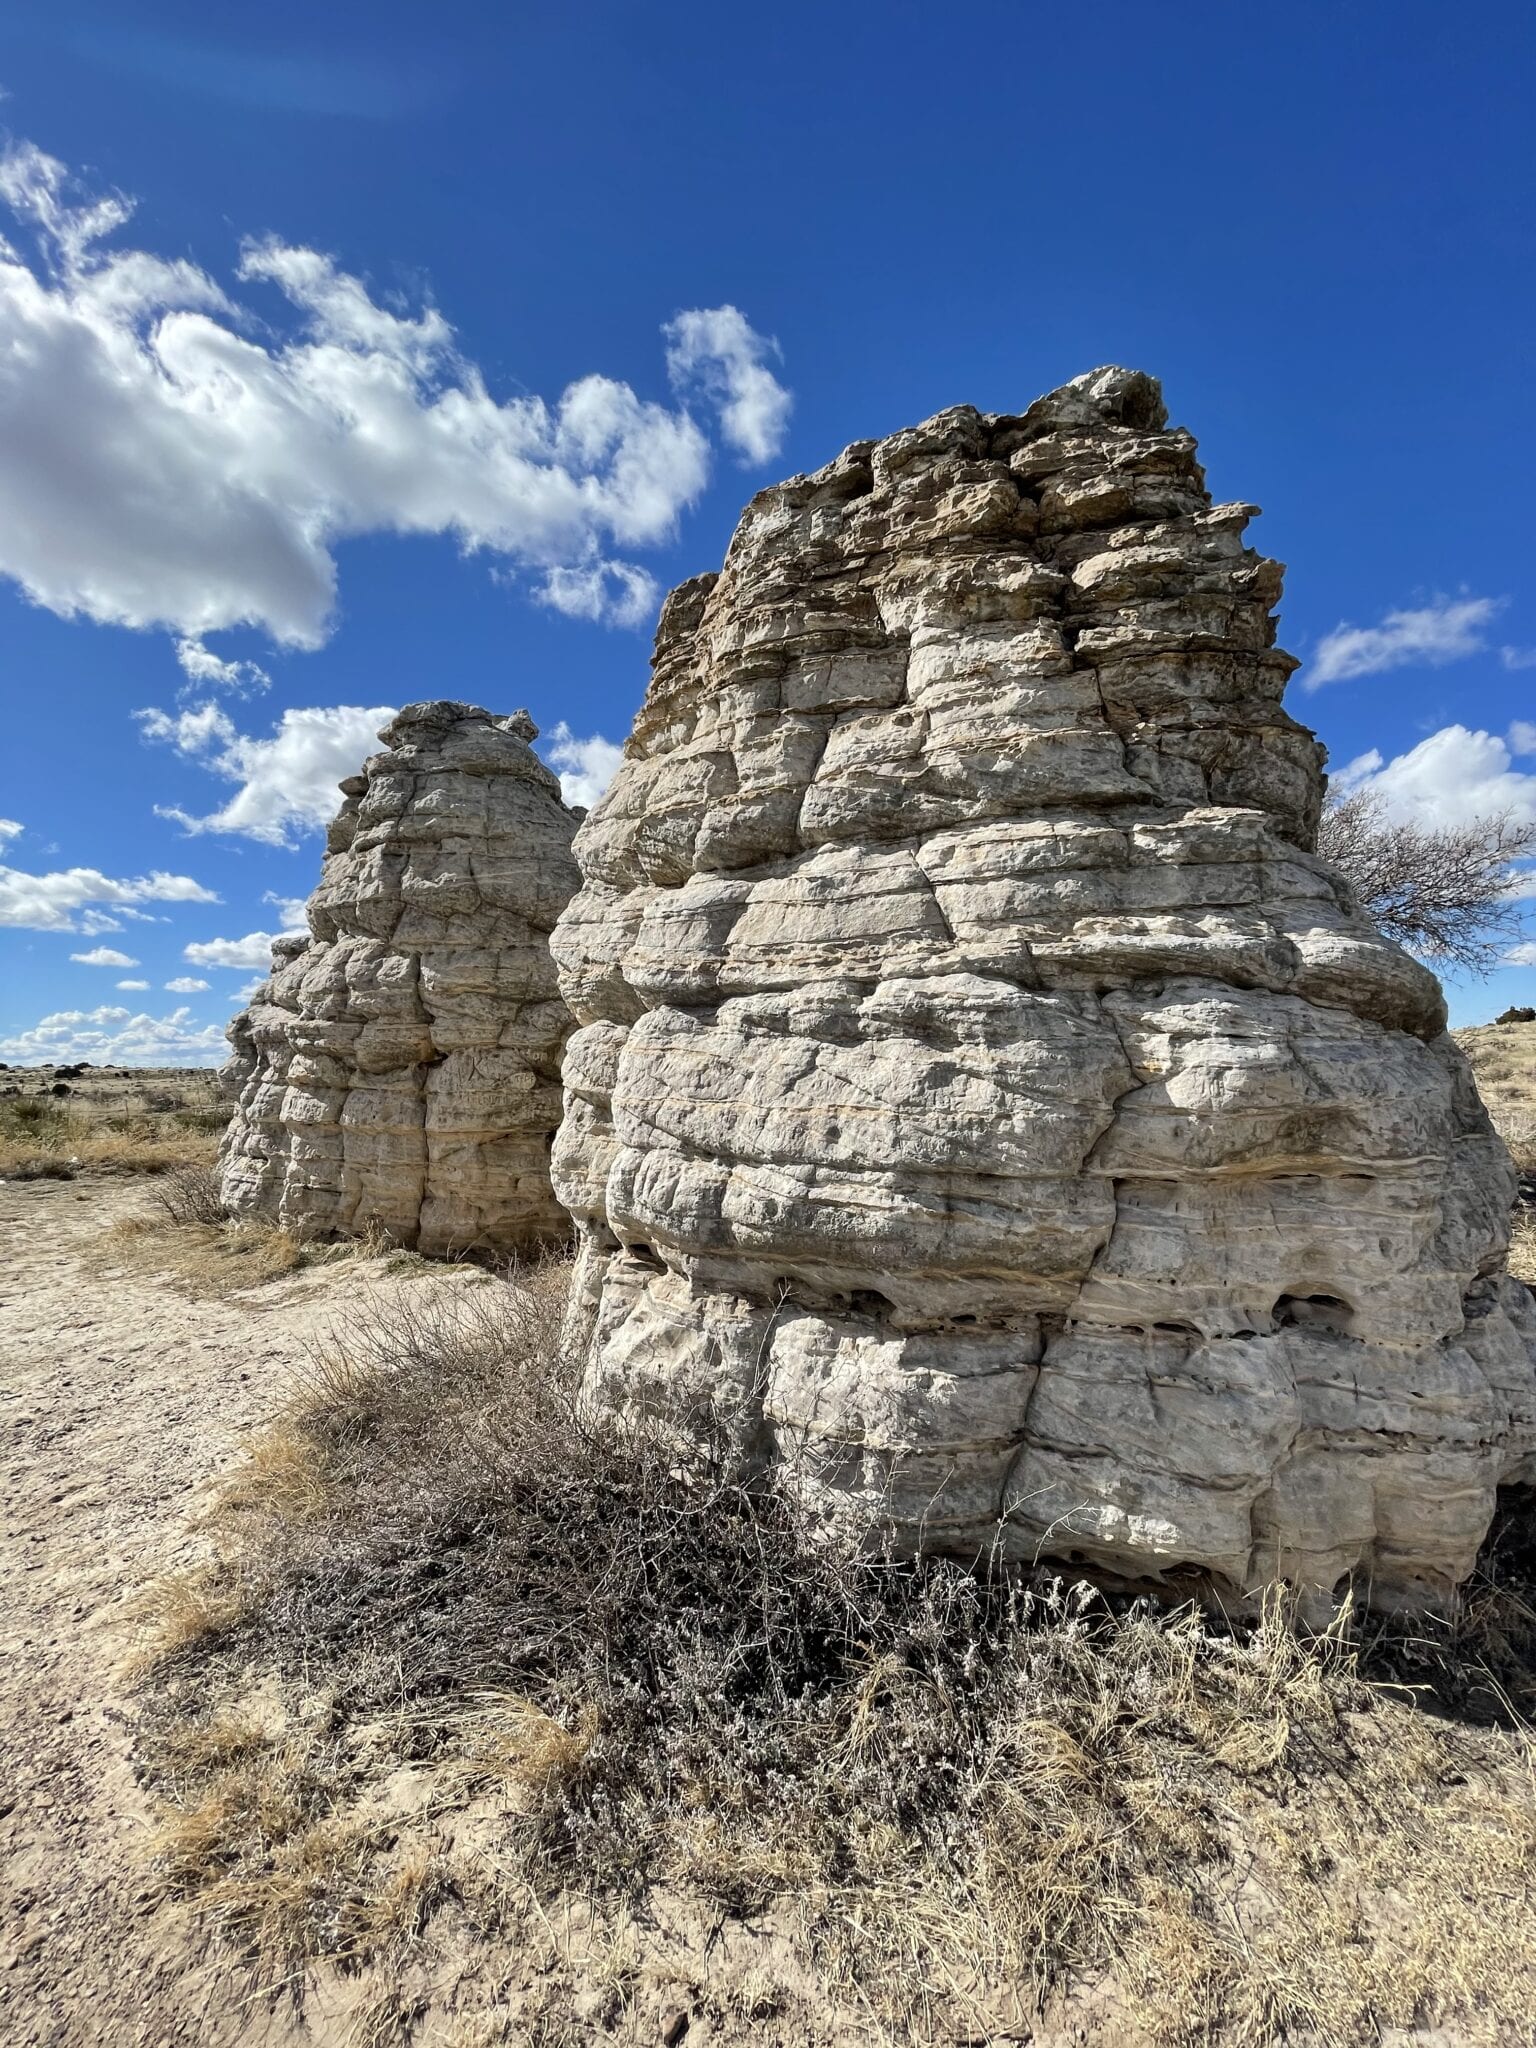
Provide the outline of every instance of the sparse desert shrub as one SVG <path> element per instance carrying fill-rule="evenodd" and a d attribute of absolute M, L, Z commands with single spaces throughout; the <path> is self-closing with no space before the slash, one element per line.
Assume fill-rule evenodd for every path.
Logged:
<path fill-rule="evenodd" d="M 705 1429 L 692 1458 L 660 1431 L 591 1414 L 558 1339 L 565 1273 L 546 1267 L 501 1283 L 468 1274 L 400 1304 L 377 1294 L 355 1304 L 214 1514 L 227 1562 L 172 1630 L 144 1708 L 140 1754 L 167 1810 L 161 1872 L 267 1966 L 289 1972 L 316 1952 L 356 1960 L 421 1934 L 447 1900 L 476 1933 L 504 1940 L 511 1898 L 629 1901 L 684 1886 L 724 1914 L 788 1909 L 823 1990 L 898 2033 L 964 2012 L 994 2030 L 1069 1977 L 1109 1972 L 1153 2039 L 1342 2042 L 1469 2012 L 1517 2026 L 1533 1992 L 1532 1805 L 1493 1734 L 1419 1713 L 1396 1666 L 1388 1693 L 1362 1678 L 1347 1621 L 1309 1636 L 1278 1594 L 1251 1628 L 1109 1600 L 1088 1585 L 899 1558 L 810 1529 L 783 1493 L 743 1479 L 730 1441 Z M 495 1884 L 424 1830 L 380 1822 L 379 1783 L 402 1770 L 426 1782 L 429 1813 L 496 1800 Z M 220 1731 L 275 1685 L 286 1711 L 227 1763 Z M 200 1739 L 217 1760 L 188 1766 Z"/>
<path fill-rule="evenodd" d="M 219 1176 L 212 1168 L 201 1164 L 190 1163 L 173 1166 L 160 1177 L 153 1191 L 153 1199 L 175 1225 L 216 1225 L 227 1217 Z"/>
<path fill-rule="evenodd" d="M 213 1124 L 204 1120 L 190 1126 L 178 1116 L 131 1112 L 88 1100 L 77 1091 L 68 1101 L 33 1094 L 0 1100 L 0 1177 L 13 1179 L 72 1178 L 79 1174 L 160 1175 L 179 1167 L 211 1167 L 216 1149 Z"/>
<path fill-rule="evenodd" d="M 8 1101 L 0 1121 L 15 1132 L 31 1131 L 38 1132 L 59 1127 L 65 1122 L 65 1113 L 51 1098 L 41 1095 L 21 1097 Z"/>

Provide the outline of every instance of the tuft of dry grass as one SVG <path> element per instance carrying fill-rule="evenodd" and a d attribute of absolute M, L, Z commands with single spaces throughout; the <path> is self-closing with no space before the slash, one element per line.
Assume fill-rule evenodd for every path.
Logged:
<path fill-rule="evenodd" d="M 224 1214 L 217 1179 L 205 1168 L 184 1168 L 169 1174 L 153 1190 L 155 1206 L 145 1212 L 120 1218 L 101 1235 L 93 1255 L 99 1264 L 116 1267 L 131 1265 L 168 1277 L 194 1298 L 212 1299 L 286 1279 L 315 1267 L 370 1263 L 396 1275 L 425 1275 L 433 1270 L 430 1262 L 393 1244 L 383 1233 L 369 1232 L 356 1239 L 320 1240 L 261 1217 L 232 1219 Z"/>
<path fill-rule="evenodd" d="M 1393 2027 L 1445 2025 L 1459 2042 L 1515 2037 L 1536 2000 L 1536 1801 L 1530 1752 L 1518 1725 L 1512 1672 L 1531 1663 L 1527 1578 L 1492 1569 L 1450 1634 L 1431 1644 L 1356 1640 L 1349 1615 L 1310 1634 L 1278 1593 L 1252 1627 L 1113 1601 L 1087 1585 L 849 1549 L 806 1527 L 772 1485 L 748 1483 L 723 1437 L 683 1464 L 672 1440 L 589 1413 L 559 1339 L 566 1270 L 550 1266 L 429 1295 L 361 1299 L 222 1494 L 213 1522 L 227 1561 L 207 1568 L 159 1641 L 141 1708 L 140 1765 L 165 1814 L 156 1859 L 165 1888 L 194 1901 L 258 1968 L 285 1974 L 318 1956 L 375 1969 L 391 2039 L 410 2037 L 403 1961 L 450 1939 L 501 1952 L 585 1902 L 584 1987 L 608 1953 L 621 2003 L 635 1977 L 606 1936 L 657 1897 L 693 1897 L 721 1924 L 778 1915 L 819 2010 L 855 2014 L 875 2039 L 1018 2031 L 1075 1984 L 1107 1985 L 1157 2043 L 1362 2043 Z M 1454 1720 L 1450 1670 L 1482 1669 Z M 276 1717 L 251 1715 L 253 1695 L 280 1701 Z"/>

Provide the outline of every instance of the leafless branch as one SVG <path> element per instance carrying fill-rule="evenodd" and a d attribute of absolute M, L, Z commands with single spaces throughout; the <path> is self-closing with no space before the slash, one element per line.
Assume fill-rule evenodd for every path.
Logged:
<path fill-rule="evenodd" d="M 1319 830 L 1317 851 L 1346 878 L 1362 909 L 1384 933 L 1415 954 L 1466 973 L 1486 976 L 1506 945 L 1523 929 L 1520 904 L 1511 893 L 1511 864 L 1536 852 L 1536 826 L 1506 810 L 1462 824 L 1430 827 L 1393 818 L 1375 791 L 1363 789 L 1327 801 Z"/>

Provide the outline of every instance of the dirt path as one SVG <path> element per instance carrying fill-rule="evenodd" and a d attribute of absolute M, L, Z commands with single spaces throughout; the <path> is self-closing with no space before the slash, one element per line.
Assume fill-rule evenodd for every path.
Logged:
<path fill-rule="evenodd" d="M 97 1240 L 114 1219 L 144 1204 L 144 1191 L 113 1183 L 0 1183 L 0 1462 L 4 1489 L 0 1549 L 0 2037 L 12 2048 L 206 2044 L 282 2040 L 285 2024 L 220 2009 L 229 1995 L 201 1963 L 175 1913 L 152 1904 L 137 1855 L 146 1819 L 128 1764 L 128 1738 L 113 1676 L 132 1638 L 127 1605 L 140 1585 L 188 1546 L 187 1512 L 210 1470 L 237 1455 L 242 1433 L 270 1412 L 275 1390 L 336 1304 L 337 1276 L 324 1270 L 225 1302 L 187 1299 L 168 1282 L 102 1266 Z"/>

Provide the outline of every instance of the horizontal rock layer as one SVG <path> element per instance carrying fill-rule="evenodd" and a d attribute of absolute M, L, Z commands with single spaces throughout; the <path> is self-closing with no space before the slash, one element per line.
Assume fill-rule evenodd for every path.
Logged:
<path fill-rule="evenodd" d="M 1250 505 L 1212 506 L 1189 434 L 1169 429 L 1152 379 L 1105 370 L 1004 418 L 958 408 L 758 496 L 742 519 L 721 574 L 682 586 L 663 611 L 651 685 L 618 777 L 575 841 L 583 880 L 552 941 L 575 1016 L 554 1182 L 580 1224 L 588 1384 L 602 1401 L 686 1418 L 709 1406 L 826 1512 L 889 1515 L 913 1546 L 1075 1557 L 1140 1580 L 1197 1571 L 1239 1595 L 1283 1574 L 1324 1595 L 1353 1573 L 1387 1606 L 1439 1599 L 1470 1567 L 1500 1481 L 1536 1471 L 1536 1326 L 1529 1293 L 1502 1273 L 1511 1175 L 1426 971 L 1375 932 L 1312 848 L 1321 796 L 1321 748 L 1280 705 L 1293 660 L 1272 645 L 1281 571 L 1243 543 Z"/>
<path fill-rule="evenodd" d="M 439 1254 L 518 1251 L 569 1229 L 550 1187 L 549 1151 L 560 1116 L 559 1062 L 572 1019 L 559 995 L 548 935 L 578 881 L 570 843 L 578 819 L 561 802 L 558 781 L 528 747 L 536 732 L 525 712 L 503 719 L 462 703 L 430 702 L 408 706 L 379 734 L 386 748 L 343 786 L 344 803 L 330 830 L 321 882 L 308 905 L 308 934 L 278 941 L 272 975 L 229 1029 L 234 1052 L 224 1080 L 237 1102 L 221 1158 L 225 1202 L 236 1215 L 263 1214 L 314 1233 L 356 1234 L 375 1226 L 396 1242 Z"/>

